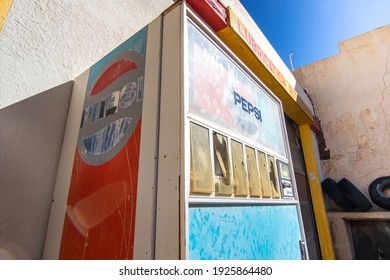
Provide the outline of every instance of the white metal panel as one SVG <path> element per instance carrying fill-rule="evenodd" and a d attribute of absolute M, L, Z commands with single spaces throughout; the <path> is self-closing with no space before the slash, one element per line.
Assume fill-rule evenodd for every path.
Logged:
<path fill-rule="evenodd" d="M 156 215 L 156 236 L 155 259 L 180 259 L 180 236 L 181 232 L 180 221 L 180 217 L 181 213 L 180 208 L 181 164 L 181 121 L 183 114 L 181 107 L 181 33 L 182 26 L 181 4 L 180 4 L 164 15 L 163 24 L 161 88 L 160 117 L 159 149 L 158 170 L 157 208 Z"/>
<path fill-rule="evenodd" d="M 155 209 L 157 181 L 158 132 L 159 120 L 160 73 L 161 51 L 161 30 L 162 18 L 161 16 L 148 25 L 148 30 L 144 90 L 144 94 L 141 137 L 139 172 L 137 198 L 137 206 L 135 228 L 134 251 L 134 259 L 154 259 L 155 219 Z"/>
<path fill-rule="evenodd" d="M 88 69 L 76 79 L 74 84 L 68 116 L 62 149 L 57 175 L 48 227 L 44 252 L 43 259 L 58 259 L 64 222 L 65 215 L 68 196 L 71 178 L 73 164 L 79 130 L 81 116 L 83 109 L 84 99 L 84 95 L 90 71 Z"/>
<path fill-rule="evenodd" d="M 186 15 L 187 5 L 185 1 L 181 5 L 180 39 L 181 49 L 180 56 L 181 54 L 180 68 L 181 74 L 180 79 L 181 101 L 180 105 L 181 111 L 181 128 L 182 126 L 181 135 L 181 159 L 180 194 L 180 217 L 179 215 L 180 230 L 179 242 L 184 245 L 180 247 L 180 259 L 187 259 L 187 241 L 188 225 L 187 221 L 189 212 L 188 211 L 189 183 L 190 175 L 190 151 L 189 147 L 190 141 L 189 137 L 190 133 L 190 125 L 186 117 L 188 110 L 188 89 L 186 85 L 188 81 L 188 61 L 185 56 L 188 54 L 187 45 L 188 36 L 187 35 L 187 13 Z"/>

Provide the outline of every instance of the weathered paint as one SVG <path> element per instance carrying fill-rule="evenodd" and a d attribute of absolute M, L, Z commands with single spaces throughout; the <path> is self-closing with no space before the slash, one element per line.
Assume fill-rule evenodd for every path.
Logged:
<path fill-rule="evenodd" d="M 147 27 L 145 27 L 94 65 L 90 71 L 87 87 L 85 91 L 84 112 L 91 107 L 96 111 L 87 127 L 83 127 L 83 120 L 80 128 L 78 146 L 75 155 L 64 222 L 59 259 L 133 259 L 135 220 L 137 199 L 140 141 L 142 116 L 143 87 L 138 90 L 134 81 L 144 76 L 147 32 Z M 93 142 L 97 147 L 92 150 L 82 148 L 91 133 L 97 139 Z M 111 94 L 123 88 L 120 95 L 126 98 L 115 106 Z M 118 122 L 129 117 L 134 122 L 133 126 L 111 127 Z M 91 95 L 98 95 L 98 106 L 88 104 Z M 125 117 L 120 111 L 128 105 L 133 101 Z M 122 130 L 128 131 L 128 139 L 122 138 Z M 138 113 L 134 112 L 133 103 L 138 103 Z M 101 108 L 103 103 L 105 109 L 109 108 L 105 114 Z M 108 127 L 107 132 L 102 130 L 102 126 Z M 121 65 L 115 62 L 119 56 Z M 125 140 L 122 144 L 117 138 Z M 110 70 L 114 65 L 115 71 Z M 83 116 L 84 123 L 87 117 Z M 92 153 L 94 158 L 89 157 Z M 138 117 L 132 114 L 137 113 Z"/>
<path fill-rule="evenodd" d="M 309 125 L 301 125 L 299 128 L 302 143 L 302 147 L 304 155 L 305 160 L 308 179 L 315 217 L 317 227 L 318 231 L 318 236 L 320 244 L 322 256 L 323 260 L 330 260 L 335 258 L 333 246 L 331 237 L 330 232 L 328 220 L 326 214 L 322 193 L 321 185 L 319 175 L 312 138 L 312 133 Z"/>
<path fill-rule="evenodd" d="M 1 4 L 0 5 L 0 32 L 1 32 L 7 16 L 12 5 L 13 1 L 14 0 L 3 0 Z"/>
<path fill-rule="evenodd" d="M 339 43 L 340 53 L 336 55 L 295 70 L 294 74 L 311 96 L 321 123 L 326 145 L 325 149 L 329 152 L 330 158 L 321 161 L 324 175 L 338 181 L 344 177 L 350 180 L 369 200 L 368 185 L 377 178 L 390 175 L 390 162 L 388 158 L 390 151 L 389 109 L 390 97 L 390 24 Z M 329 203 L 330 208 L 340 210 L 336 205 Z M 372 210 L 383 210 L 374 204 Z"/>
<path fill-rule="evenodd" d="M 282 206 L 257 206 L 189 207 L 189 259 L 265 259 L 272 260 L 301 259 L 301 254 L 299 243 L 301 236 L 298 220 L 297 206 L 293 205 L 286 205 Z"/>
<path fill-rule="evenodd" d="M 161 77 L 161 85 L 159 111 L 159 117 L 158 150 L 159 154 L 158 159 L 156 216 L 155 229 L 155 259 L 163 260 L 172 259 L 181 259 L 181 248 L 182 240 L 183 204 L 180 204 L 181 199 L 180 195 L 184 195 L 181 188 L 183 178 L 181 168 L 181 161 L 182 157 L 181 148 L 181 122 L 182 118 L 181 103 L 182 86 L 180 82 L 182 57 L 181 50 L 182 10 L 182 6 L 179 2 L 168 14 L 164 15 L 163 21 L 162 44 Z"/>
<path fill-rule="evenodd" d="M 187 0 L 187 3 L 207 22 L 214 31 L 219 31 L 227 26 L 227 8 L 218 0 Z"/>
<path fill-rule="evenodd" d="M 189 23 L 188 26 L 188 53 L 189 75 L 189 112 L 213 123 L 221 127 L 228 129 L 237 135 L 243 136 L 276 152 L 281 155 L 286 156 L 286 152 L 284 142 L 282 124 L 280 121 L 280 106 L 266 91 L 251 79 L 227 56 L 199 31 L 194 25 Z"/>
<path fill-rule="evenodd" d="M 378 177 L 387 176 L 390 172 L 390 163 L 389 159 L 390 149 L 389 110 L 390 98 L 390 24 L 339 43 L 340 53 L 336 55 L 295 70 L 294 74 L 301 84 L 307 91 L 312 99 L 322 126 L 325 144 L 322 151 L 327 151 L 330 158 L 325 158 L 321 161 L 324 177 L 329 177 L 337 181 L 344 177 L 351 181 L 369 200 L 368 189 L 369 184 Z M 345 227 L 345 219 L 362 218 L 362 213 L 354 212 L 348 213 L 348 218 L 342 216 L 336 221 L 330 211 L 335 210 L 340 211 L 340 208 L 329 198 L 328 205 L 332 236 L 334 240 L 335 255 L 339 259 L 352 259 L 353 252 L 345 242 L 350 240 L 349 229 Z M 373 208 L 363 219 L 377 219 L 376 214 L 383 209 L 373 204 Z"/>

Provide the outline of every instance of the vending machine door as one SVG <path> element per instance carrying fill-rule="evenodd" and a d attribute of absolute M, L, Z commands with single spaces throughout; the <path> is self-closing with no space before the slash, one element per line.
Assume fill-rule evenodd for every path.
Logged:
<path fill-rule="evenodd" d="M 186 204 L 185 220 L 186 242 L 186 259 L 257 259 L 278 260 L 291 259 L 298 260 L 304 258 L 306 253 L 301 216 L 292 169 L 281 102 L 215 37 L 197 16 L 188 11 L 189 16 L 185 24 L 185 79 L 184 106 L 186 114 L 185 118 L 187 130 L 184 130 L 185 146 L 185 156 L 190 160 L 183 160 L 187 165 L 184 171 L 188 179 L 184 181 L 186 193 L 183 200 Z M 199 171 L 208 176 L 201 177 Z"/>

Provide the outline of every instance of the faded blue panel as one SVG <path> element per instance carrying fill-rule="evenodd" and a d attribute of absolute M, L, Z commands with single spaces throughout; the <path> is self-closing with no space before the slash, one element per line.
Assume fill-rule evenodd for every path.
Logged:
<path fill-rule="evenodd" d="M 223 260 L 232 259 L 261 259 L 278 260 L 301 259 L 301 254 L 299 244 L 301 237 L 297 213 L 297 207 L 293 205 L 285 205 L 281 206 L 261 206 L 217 207 L 194 207 L 189 208 L 189 259 L 219 259 Z"/>
<path fill-rule="evenodd" d="M 140 30 L 117 47 L 96 63 L 90 68 L 90 73 L 88 81 L 86 93 L 88 93 L 96 76 L 103 67 L 114 57 L 122 52 L 126 50 L 134 50 L 141 54 L 144 58 L 146 54 L 146 48 L 147 36 L 148 26 L 146 26 Z"/>

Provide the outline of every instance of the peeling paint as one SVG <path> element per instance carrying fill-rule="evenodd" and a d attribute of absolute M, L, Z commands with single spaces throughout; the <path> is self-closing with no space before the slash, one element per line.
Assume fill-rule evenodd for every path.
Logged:
<path fill-rule="evenodd" d="M 298 69 L 294 73 L 301 86 L 309 91 L 321 122 L 326 145 L 330 152 L 330 159 L 321 161 L 324 175 L 337 181 L 344 177 L 348 178 L 352 182 L 368 197 L 367 189 L 370 183 L 379 176 L 390 176 L 390 162 L 388 158 L 390 151 L 390 96 L 389 92 L 390 74 L 390 24 L 373 31 L 353 38 L 341 43 L 340 54 Z M 378 206 L 372 210 L 381 210 Z"/>
<path fill-rule="evenodd" d="M 283 206 L 250 206 L 228 207 L 189 207 L 189 259 L 199 259 L 208 260 L 214 259 L 225 260 L 248 260 L 261 259 L 276 260 L 301 259 L 301 254 L 298 241 L 302 238 L 300 232 L 297 217 L 297 210 L 295 205 L 285 205 Z"/>

